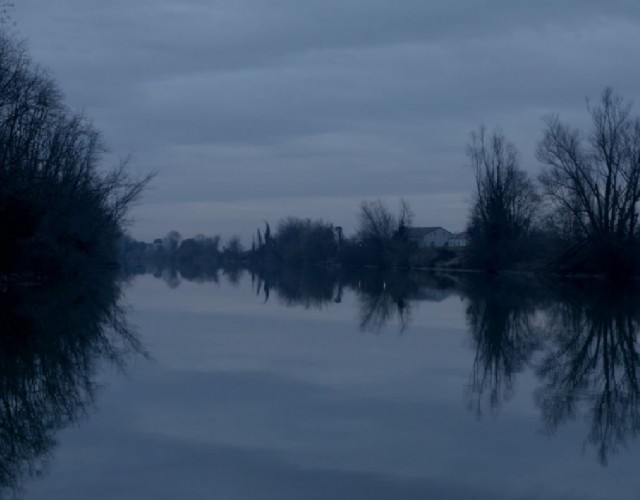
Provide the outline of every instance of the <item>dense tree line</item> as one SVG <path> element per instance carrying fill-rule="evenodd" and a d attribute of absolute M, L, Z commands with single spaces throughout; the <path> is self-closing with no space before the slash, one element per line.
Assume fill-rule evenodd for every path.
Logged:
<path fill-rule="evenodd" d="M 246 262 L 246 253 L 238 236 L 234 236 L 224 243 L 219 235 L 210 236 L 198 235 L 192 238 L 183 239 L 179 232 L 174 230 L 169 232 L 164 238 L 159 238 L 150 243 L 137 241 L 126 235 L 122 236 L 119 241 L 119 258 L 124 271 L 128 273 L 144 273 L 150 271 L 157 274 L 168 268 L 178 270 L 184 277 L 210 276 L 216 273 L 219 268 L 237 266 Z"/>
<path fill-rule="evenodd" d="M 342 228 L 326 221 L 288 217 L 280 220 L 273 232 L 268 222 L 256 229 L 250 248 L 245 249 L 238 236 L 234 236 L 224 243 L 219 235 L 208 237 L 202 235 L 183 240 L 177 231 L 172 231 L 166 236 L 151 243 L 138 242 L 125 235 L 121 240 L 121 260 L 127 270 L 140 272 L 174 268 L 184 275 L 213 275 L 217 269 L 242 266 L 253 270 L 279 268 L 286 266 L 299 267 L 321 266 L 325 267 L 372 267 L 384 269 L 399 268 L 405 269 L 437 265 L 438 258 L 456 256 L 451 249 L 439 248 L 422 248 L 409 235 L 413 214 L 408 204 L 402 200 L 397 216 L 380 200 L 362 202 L 359 208 L 357 232 L 350 236 L 344 235 Z"/>
<path fill-rule="evenodd" d="M 440 249 L 424 249 L 408 234 L 412 225 L 413 213 L 408 203 L 401 199 L 399 211 L 396 215 L 382 200 L 365 200 L 360 205 L 357 215 L 358 223 L 355 233 L 349 236 L 344 234 L 342 227 L 322 220 L 301 219 L 296 217 L 282 218 L 273 234 L 267 222 L 262 232 L 259 228 L 253 240 L 252 249 L 248 256 L 251 264 L 261 266 L 296 265 L 300 266 L 317 265 L 347 267 L 406 268 L 427 267 L 434 264 L 439 256 L 447 251 Z"/>

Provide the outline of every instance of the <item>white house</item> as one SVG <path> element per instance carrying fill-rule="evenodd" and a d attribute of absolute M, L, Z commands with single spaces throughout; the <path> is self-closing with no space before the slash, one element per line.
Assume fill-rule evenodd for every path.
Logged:
<path fill-rule="evenodd" d="M 459 233 L 453 235 L 448 241 L 447 246 L 452 247 L 465 247 L 469 245 L 468 236 L 467 232 L 463 232 Z"/>
<path fill-rule="evenodd" d="M 408 231 L 409 238 L 417 242 L 420 247 L 442 247 L 447 246 L 448 241 L 454 236 L 452 233 L 441 227 L 410 227 Z"/>

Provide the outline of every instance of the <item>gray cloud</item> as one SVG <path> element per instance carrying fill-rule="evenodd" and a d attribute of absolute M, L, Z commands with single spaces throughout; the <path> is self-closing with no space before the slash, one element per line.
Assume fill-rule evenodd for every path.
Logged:
<path fill-rule="evenodd" d="M 597 95 L 606 84 L 632 100 L 640 95 L 640 72 L 634 63 L 640 39 L 640 5 L 636 2 L 564 2 L 386 1 L 181 1 L 104 2 L 72 0 L 49 3 L 26 0 L 14 9 L 20 35 L 28 37 L 35 58 L 51 68 L 74 107 L 83 108 L 102 130 L 115 153 L 134 153 L 137 169 L 161 171 L 146 199 L 155 209 L 139 207 L 134 234 L 148 238 L 175 227 L 187 234 L 217 230 L 192 221 L 190 205 L 203 202 L 226 212 L 214 216 L 219 231 L 245 233 L 259 221 L 261 209 L 275 218 L 292 213 L 304 214 L 317 200 L 326 200 L 325 218 L 352 219 L 358 203 L 363 197 L 410 197 L 418 207 L 417 224 L 450 224 L 454 230 L 463 228 L 471 183 L 463 148 L 469 131 L 482 122 L 500 124 L 521 149 L 525 163 L 533 173 L 537 167 L 531 154 L 540 133 L 542 115 L 554 110 L 580 124 L 585 122 L 584 97 Z M 337 197 L 353 208 L 347 213 L 336 210 L 331 204 Z M 456 199 L 455 207 L 440 205 L 442 199 Z"/>

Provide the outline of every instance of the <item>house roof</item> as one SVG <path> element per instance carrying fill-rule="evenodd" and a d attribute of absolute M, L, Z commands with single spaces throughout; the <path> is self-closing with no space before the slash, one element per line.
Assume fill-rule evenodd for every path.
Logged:
<path fill-rule="evenodd" d="M 427 235 L 433 232 L 438 229 L 441 229 L 450 234 L 452 234 L 441 226 L 436 226 L 434 227 L 412 227 L 408 228 L 408 236 L 415 238 L 419 238 Z"/>
<path fill-rule="evenodd" d="M 468 239 L 469 237 L 468 233 L 466 231 L 460 233 L 454 234 L 452 238 L 457 239 Z"/>

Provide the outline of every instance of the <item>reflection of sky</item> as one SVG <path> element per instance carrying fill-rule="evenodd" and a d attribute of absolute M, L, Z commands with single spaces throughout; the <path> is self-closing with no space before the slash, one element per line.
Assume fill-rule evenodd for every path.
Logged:
<path fill-rule="evenodd" d="M 562 426 L 554 438 L 544 437 L 531 393 L 535 385 L 528 372 L 516 378 L 517 392 L 497 416 L 478 421 L 466 408 L 464 397 L 473 359 L 464 318 L 464 304 L 455 295 L 440 303 L 421 302 L 407 331 L 400 337 L 392 325 L 377 335 L 358 332 L 354 296 L 345 293 L 344 302 L 319 311 L 284 307 L 274 301 L 264 305 L 252 293 L 247 278 L 237 288 L 184 282 L 174 291 L 151 277 L 141 277 L 129 291 L 129 299 L 136 312 L 132 315 L 154 360 L 134 362 L 127 377 L 109 377 L 98 401 L 98 411 L 82 427 L 62 432 L 49 475 L 28 486 L 28 498 L 105 499 L 239 498 L 243 499 L 510 498 L 635 498 L 640 484 L 636 474 L 637 446 L 612 458 L 609 467 L 599 466 L 591 450 L 580 454 L 585 431 L 581 424 Z"/>

